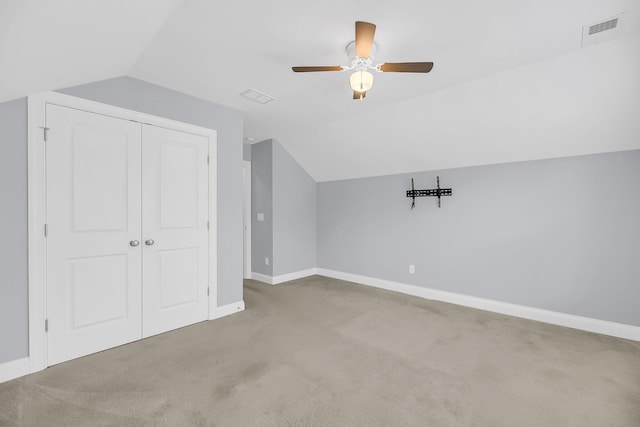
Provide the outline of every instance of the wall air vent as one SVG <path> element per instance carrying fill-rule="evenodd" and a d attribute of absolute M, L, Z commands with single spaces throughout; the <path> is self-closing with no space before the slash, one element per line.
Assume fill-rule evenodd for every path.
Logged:
<path fill-rule="evenodd" d="M 582 47 L 584 47 L 595 44 L 600 42 L 607 41 L 620 35 L 619 29 L 623 21 L 622 22 L 623 13 L 597 23 L 585 25 L 583 26 L 582 37 Z"/>
<path fill-rule="evenodd" d="M 261 104 L 265 104 L 274 100 L 274 98 L 268 95 L 253 89 L 248 89 L 244 91 L 239 95 L 247 99 Z"/>
<path fill-rule="evenodd" d="M 589 30 L 588 34 L 591 35 L 604 31 L 605 31 L 617 28 L 618 18 L 616 18 L 597 24 L 589 26 Z"/>

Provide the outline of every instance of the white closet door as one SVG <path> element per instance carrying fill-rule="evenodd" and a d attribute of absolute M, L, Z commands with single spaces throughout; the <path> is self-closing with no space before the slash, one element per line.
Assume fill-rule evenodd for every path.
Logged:
<path fill-rule="evenodd" d="M 46 105 L 46 122 L 49 129 L 46 145 L 46 214 L 48 227 L 47 248 L 47 271 L 48 361 L 50 365 L 127 343 L 141 338 L 141 252 L 143 245 L 134 246 L 141 238 L 141 126 L 137 123 L 53 105 Z"/>
<path fill-rule="evenodd" d="M 143 333 L 145 337 L 208 319 L 208 234 L 207 230 L 208 210 L 208 141 L 206 137 L 150 126 L 143 126 Z"/>

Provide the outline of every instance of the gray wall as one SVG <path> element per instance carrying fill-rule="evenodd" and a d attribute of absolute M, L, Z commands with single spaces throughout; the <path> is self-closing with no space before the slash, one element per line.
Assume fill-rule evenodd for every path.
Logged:
<path fill-rule="evenodd" d="M 251 144 L 245 143 L 243 143 L 243 160 L 248 161 L 252 161 Z"/>
<path fill-rule="evenodd" d="M 274 140 L 272 144 L 273 171 L 273 276 L 275 276 L 304 270 L 317 267 L 317 184 L 280 143 Z"/>
<path fill-rule="evenodd" d="M 241 300 L 243 296 L 242 281 L 242 192 L 242 139 L 243 125 L 241 112 L 207 101 L 128 77 L 123 77 L 66 89 L 59 91 L 72 95 L 217 130 L 218 138 L 218 305 L 222 306 Z M 27 118 L 26 99 L 0 104 L 0 166 L 2 197 L 2 216 L 0 220 L 0 264 L 2 281 L 0 285 L 0 363 L 28 356 L 27 212 L 26 201 L 27 195 L 26 124 Z"/>
<path fill-rule="evenodd" d="M 28 307 L 27 244 L 27 121 L 27 102 L 25 98 L 0 104 L 0 284 L 0 363 L 25 357 L 28 353 L 28 323 L 27 319 Z"/>
<path fill-rule="evenodd" d="M 317 184 L 277 140 L 267 140 L 252 145 L 252 271 L 269 276 L 276 276 L 317 267 Z M 257 221 L 257 216 L 260 212 L 265 214 L 264 221 Z M 265 266 L 265 257 L 269 257 L 270 264 Z"/>
<path fill-rule="evenodd" d="M 272 140 L 267 140 L 252 145 L 252 181 L 251 204 L 252 215 L 251 224 L 251 250 L 252 272 L 272 276 L 273 272 L 273 179 Z M 264 213 L 264 221 L 257 221 L 257 213 Z M 265 256 L 269 258 L 269 266 L 265 265 Z"/>
<path fill-rule="evenodd" d="M 576 315 L 640 326 L 640 160 L 640 150 L 614 153 L 397 175 L 320 183 L 318 189 L 318 266 L 324 268 Z M 417 189 L 434 188 L 437 174 L 443 187 L 453 187 L 453 196 L 443 198 L 440 210 L 435 198 L 418 198 L 413 212 L 405 195 L 414 176 Z M 408 264 L 415 264 L 415 276 L 408 273 Z"/>

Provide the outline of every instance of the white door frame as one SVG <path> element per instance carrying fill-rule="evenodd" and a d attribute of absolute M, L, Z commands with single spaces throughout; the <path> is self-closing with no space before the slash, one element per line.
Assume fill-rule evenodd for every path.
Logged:
<path fill-rule="evenodd" d="M 46 274 L 45 205 L 46 175 L 45 164 L 46 104 L 52 104 L 77 109 L 113 117 L 204 136 L 209 139 L 209 282 L 210 286 L 208 319 L 217 318 L 217 297 L 218 293 L 217 266 L 217 131 L 193 125 L 159 117 L 54 92 L 48 92 L 28 97 L 28 253 L 29 275 L 28 279 L 29 301 L 29 349 L 30 373 L 45 369 L 48 365 L 47 350 L 47 339 L 45 331 L 46 307 Z"/>
<path fill-rule="evenodd" d="M 244 277 L 249 279 L 252 277 L 251 254 L 251 230 L 252 214 L 251 212 L 252 182 L 251 161 L 243 160 L 243 174 L 244 182 L 243 196 L 244 204 L 243 202 L 244 248 Z"/>

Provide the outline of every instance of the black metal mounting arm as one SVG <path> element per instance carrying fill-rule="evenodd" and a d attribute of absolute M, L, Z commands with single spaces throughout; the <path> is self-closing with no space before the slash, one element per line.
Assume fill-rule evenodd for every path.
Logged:
<path fill-rule="evenodd" d="M 438 207 L 441 208 L 441 196 L 452 196 L 452 188 L 440 188 L 439 177 L 437 175 L 437 188 L 431 189 L 416 190 L 414 186 L 414 181 L 412 177 L 412 189 L 406 191 L 406 197 L 412 197 L 412 202 L 411 209 L 414 209 L 415 205 L 415 197 L 422 197 L 433 196 L 438 198 Z"/>

